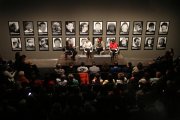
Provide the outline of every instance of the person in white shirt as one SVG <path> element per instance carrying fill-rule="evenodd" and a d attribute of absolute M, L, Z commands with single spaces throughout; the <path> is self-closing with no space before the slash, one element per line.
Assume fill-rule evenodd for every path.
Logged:
<path fill-rule="evenodd" d="M 88 59 L 91 58 L 92 58 L 92 54 L 91 54 L 93 50 L 93 46 L 91 41 L 89 39 L 87 40 L 86 41 L 83 45 L 84 51 L 85 52 Z"/>

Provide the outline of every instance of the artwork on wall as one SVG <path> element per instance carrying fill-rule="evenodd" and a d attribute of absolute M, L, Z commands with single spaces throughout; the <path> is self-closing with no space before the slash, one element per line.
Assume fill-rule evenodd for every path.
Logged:
<path fill-rule="evenodd" d="M 24 35 L 34 35 L 34 28 L 33 21 L 23 21 L 23 25 Z"/>
<path fill-rule="evenodd" d="M 60 37 L 53 37 L 52 40 L 53 49 L 54 51 L 58 51 L 63 50 L 63 46 L 62 43 L 63 45 L 62 38 Z"/>
<path fill-rule="evenodd" d="M 156 26 L 156 22 L 154 21 L 148 21 L 146 25 L 146 35 L 154 35 L 155 34 Z"/>
<path fill-rule="evenodd" d="M 128 45 L 129 37 L 120 37 L 119 40 L 119 49 L 122 50 L 127 50 L 128 49 Z"/>
<path fill-rule="evenodd" d="M 157 50 L 164 50 L 166 47 L 167 41 L 167 37 L 158 37 L 157 46 L 156 45 Z"/>
<path fill-rule="evenodd" d="M 141 48 L 141 39 L 143 38 L 139 37 L 133 37 L 132 40 L 132 44 L 131 49 L 134 50 L 140 50 Z"/>
<path fill-rule="evenodd" d="M 154 39 L 156 38 L 152 37 L 146 37 L 145 39 L 144 46 L 144 50 L 152 50 L 154 45 Z"/>
<path fill-rule="evenodd" d="M 130 26 L 130 22 L 128 21 L 121 21 L 120 24 L 120 35 L 128 35 L 129 33 Z"/>
<path fill-rule="evenodd" d="M 89 33 L 89 22 L 80 21 L 79 24 L 79 34 L 82 35 L 88 35 Z"/>
<path fill-rule="evenodd" d="M 71 44 L 75 49 L 76 45 L 76 38 L 74 37 L 66 37 L 66 44 L 68 43 L 70 45 Z M 66 46 L 66 45 L 65 45 L 65 46 Z"/>
<path fill-rule="evenodd" d="M 51 21 L 51 25 L 52 35 L 62 35 L 62 22 L 60 21 Z"/>
<path fill-rule="evenodd" d="M 134 21 L 133 26 L 133 34 L 136 35 L 141 35 L 143 30 L 143 21 Z"/>
<path fill-rule="evenodd" d="M 21 38 L 19 37 L 11 37 L 13 38 L 9 38 L 11 39 L 11 44 L 13 52 L 14 51 L 21 51 L 22 49 L 22 45 Z"/>
<path fill-rule="evenodd" d="M 19 22 L 17 21 L 10 21 L 8 22 L 9 30 L 9 34 L 12 35 L 20 35 L 20 29 Z"/>
<path fill-rule="evenodd" d="M 84 48 L 84 44 L 88 39 L 89 41 L 89 37 L 80 37 L 79 40 L 79 50 L 83 50 Z"/>
<path fill-rule="evenodd" d="M 48 51 L 49 49 L 49 44 L 48 37 L 40 37 L 38 38 L 39 42 L 39 50 L 42 51 Z"/>
<path fill-rule="evenodd" d="M 35 43 L 35 38 L 33 37 L 28 37 L 24 38 L 25 40 L 25 49 L 28 51 L 35 51 L 36 50 Z"/>
<path fill-rule="evenodd" d="M 93 34 L 96 35 L 102 35 L 103 33 L 103 22 L 101 21 L 94 21 L 93 24 Z"/>
<path fill-rule="evenodd" d="M 77 22 L 73 21 L 65 21 L 65 31 L 66 35 L 75 35 L 76 29 L 76 24 L 75 23 Z"/>
<path fill-rule="evenodd" d="M 106 40 L 106 49 L 109 50 L 110 44 L 111 41 L 115 40 L 116 42 L 116 38 L 114 37 L 107 37 Z"/>
<path fill-rule="evenodd" d="M 161 20 L 159 28 L 159 34 L 162 35 L 167 35 L 168 33 L 169 26 L 169 22 L 162 22 Z"/>
<path fill-rule="evenodd" d="M 48 35 L 48 22 L 46 21 L 38 21 L 37 23 L 38 31 L 38 35 Z"/>
<path fill-rule="evenodd" d="M 116 33 L 116 22 L 107 22 L 106 25 L 107 29 L 106 27 L 106 34 L 109 35 L 115 35 Z"/>
<path fill-rule="evenodd" d="M 92 41 L 94 49 L 98 45 L 98 41 L 104 41 L 104 49 L 109 49 L 109 44 L 112 39 L 116 40 L 116 29 L 118 29 L 118 36 L 117 41 L 119 45 L 119 49 L 124 50 L 128 50 L 129 42 L 129 36 L 130 32 L 133 35 L 132 40 L 132 44 L 130 42 L 131 50 L 140 50 L 144 45 L 144 50 L 153 50 L 153 47 L 156 47 L 157 50 L 162 50 L 166 49 L 167 41 L 167 36 L 169 29 L 170 22 L 165 20 L 158 22 L 153 20 L 147 21 L 145 25 L 144 21 L 133 21 L 133 25 L 131 25 L 131 21 L 120 21 L 119 24 L 116 21 L 93 21 L 91 29 L 91 21 L 79 21 L 79 28 L 77 32 L 80 36 L 78 42 L 78 46 L 76 47 L 76 21 L 51 21 L 51 25 L 49 27 L 52 29 L 48 31 L 48 25 L 48 21 L 36 21 L 36 25 L 34 21 L 21 21 L 21 23 L 16 20 L 8 21 L 9 35 L 10 35 L 12 50 L 22 50 L 22 46 L 25 46 L 25 51 L 35 51 L 39 44 L 39 51 L 45 51 L 49 50 L 49 42 L 48 33 L 49 31 L 52 32 L 52 50 L 57 51 L 61 51 L 66 44 L 62 44 L 67 42 L 71 44 L 76 48 L 79 47 L 79 50 L 83 50 L 83 45 L 86 40 Z M 106 26 L 104 30 L 106 39 L 102 40 L 103 28 L 103 22 L 104 22 Z M 158 33 L 157 43 L 155 46 L 155 34 Z M 63 31 L 66 36 L 65 40 L 62 39 L 62 35 Z M 142 35 L 144 29 L 145 38 L 142 41 Z M 92 31 L 93 36 L 92 39 L 88 37 Z M 39 35 L 36 41 L 35 34 Z M 35 28 L 37 23 L 37 30 Z M 37 45 L 34 43 L 38 41 Z M 20 35 L 22 32 L 22 38 Z M 65 29 L 62 28 L 64 25 Z"/>

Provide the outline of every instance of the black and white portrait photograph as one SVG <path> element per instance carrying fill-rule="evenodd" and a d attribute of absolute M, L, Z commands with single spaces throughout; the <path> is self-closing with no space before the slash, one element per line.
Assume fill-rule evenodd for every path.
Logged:
<path fill-rule="evenodd" d="M 79 22 L 79 34 L 82 35 L 88 35 L 89 33 L 89 22 Z"/>
<path fill-rule="evenodd" d="M 63 47 L 62 42 L 62 38 L 60 37 L 53 37 L 52 39 L 53 45 L 52 43 L 53 47 L 53 50 L 56 51 L 62 50 Z"/>
<path fill-rule="evenodd" d="M 152 37 L 145 37 L 144 48 L 144 50 L 152 50 L 154 45 L 154 39 L 156 38 Z"/>
<path fill-rule="evenodd" d="M 75 48 L 76 46 L 76 38 L 74 37 L 66 37 L 66 43 L 67 41 L 68 45 L 73 45 L 71 46 Z"/>
<path fill-rule="evenodd" d="M 116 33 L 116 22 L 107 22 L 106 24 L 107 28 L 106 29 L 106 34 L 109 35 L 115 35 Z"/>
<path fill-rule="evenodd" d="M 154 35 L 155 34 L 156 26 L 156 22 L 154 21 L 148 21 L 146 25 L 146 35 Z"/>
<path fill-rule="evenodd" d="M 93 24 L 93 34 L 96 35 L 102 35 L 103 33 L 103 22 L 101 21 L 94 21 Z"/>
<path fill-rule="evenodd" d="M 38 31 L 38 35 L 48 35 L 48 23 L 45 21 L 38 21 L 37 23 Z"/>
<path fill-rule="evenodd" d="M 132 45 L 131 49 L 134 50 L 140 50 L 141 48 L 141 39 L 143 38 L 139 37 L 133 37 L 132 40 Z"/>
<path fill-rule="evenodd" d="M 49 49 L 49 44 L 48 37 L 40 37 L 38 38 L 39 42 L 39 50 L 42 51 L 48 51 Z"/>
<path fill-rule="evenodd" d="M 20 29 L 19 22 L 8 22 L 9 28 L 9 34 L 12 35 L 20 35 Z"/>
<path fill-rule="evenodd" d="M 25 49 L 28 51 L 32 51 L 36 50 L 35 43 L 35 38 L 33 37 L 26 37 L 25 40 Z"/>
<path fill-rule="evenodd" d="M 22 45 L 21 38 L 20 37 L 13 37 L 12 39 L 11 37 L 11 42 L 12 50 L 17 51 L 21 50 L 19 51 L 21 51 L 22 49 Z"/>
<path fill-rule="evenodd" d="M 159 34 L 164 34 L 164 35 L 168 34 L 169 24 L 169 22 L 160 22 L 159 30 Z"/>
<path fill-rule="evenodd" d="M 120 24 L 120 35 L 128 35 L 129 33 L 130 26 L 130 22 L 126 21 L 121 21 Z"/>
<path fill-rule="evenodd" d="M 75 35 L 76 30 L 76 26 L 75 21 L 65 21 L 65 31 L 66 35 Z"/>
<path fill-rule="evenodd" d="M 143 21 L 134 21 L 133 26 L 133 34 L 136 35 L 141 35 L 143 30 Z"/>
<path fill-rule="evenodd" d="M 34 35 L 34 28 L 33 21 L 23 21 L 23 25 L 24 35 Z"/>
<path fill-rule="evenodd" d="M 106 45 L 105 45 L 107 50 L 108 48 L 109 50 L 110 44 L 111 41 L 116 41 L 116 38 L 114 37 L 106 37 Z"/>
<path fill-rule="evenodd" d="M 166 47 L 167 41 L 167 37 L 158 37 L 157 46 L 157 50 L 164 50 Z"/>
<path fill-rule="evenodd" d="M 88 39 L 89 41 L 89 37 L 80 37 L 79 40 L 79 50 L 83 50 L 84 48 L 84 44 L 85 44 Z"/>
<path fill-rule="evenodd" d="M 120 37 L 119 40 L 119 49 L 122 50 L 127 50 L 128 48 L 129 37 Z"/>
<path fill-rule="evenodd" d="M 60 21 L 51 21 L 52 36 L 53 35 L 62 35 L 62 22 Z"/>

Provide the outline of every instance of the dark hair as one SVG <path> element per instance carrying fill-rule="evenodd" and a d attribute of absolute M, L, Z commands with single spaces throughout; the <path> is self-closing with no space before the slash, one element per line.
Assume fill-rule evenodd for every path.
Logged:
<path fill-rule="evenodd" d="M 134 37 L 134 42 L 135 42 L 140 39 L 136 37 L 135 39 Z"/>
<path fill-rule="evenodd" d="M 115 29 L 116 31 L 116 27 L 115 24 L 111 23 L 109 24 L 108 25 L 108 29 L 109 31 L 112 26 L 114 31 Z"/>
<path fill-rule="evenodd" d="M 149 27 L 153 27 L 154 25 L 154 23 L 149 23 Z"/>
<path fill-rule="evenodd" d="M 31 25 L 33 24 L 30 22 L 25 22 L 24 26 L 25 25 L 26 26 L 30 24 Z"/>
<path fill-rule="evenodd" d="M 28 40 L 27 38 L 27 42 L 29 42 L 29 40 L 33 40 L 29 38 Z"/>
<path fill-rule="evenodd" d="M 40 26 L 44 24 L 45 25 L 46 25 L 45 22 L 40 22 L 39 25 Z"/>
<path fill-rule="evenodd" d="M 161 28 L 162 26 L 166 26 L 169 25 L 165 22 L 161 24 Z"/>
<path fill-rule="evenodd" d="M 84 25 L 88 25 L 88 24 L 84 22 L 85 23 L 83 23 L 79 26 L 83 27 Z"/>
<path fill-rule="evenodd" d="M 109 39 L 113 42 L 115 42 L 115 39 Z"/>

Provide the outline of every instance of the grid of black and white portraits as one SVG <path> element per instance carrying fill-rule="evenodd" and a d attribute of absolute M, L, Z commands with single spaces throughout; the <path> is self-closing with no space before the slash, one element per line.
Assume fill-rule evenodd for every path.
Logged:
<path fill-rule="evenodd" d="M 66 22 L 58 21 L 51 21 L 49 24 L 48 21 L 36 21 L 37 28 L 34 27 L 35 23 L 34 21 L 22 21 L 22 32 L 20 24 L 21 25 L 19 21 L 8 21 L 8 24 L 12 50 L 17 51 L 22 49 L 22 42 L 20 36 L 23 32 L 25 44 L 25 50 L 30 51 L 36 51 L 36 43 L 38 43 L 39 49 L 41 51 L 48 51 L 50 47 L 49 46 L 49 41 L 52 40 L 52 50 L 57 51 L 61 51 L 68 41 L 72 43 L 74 47 L 77 47 L 76 43 L 77 37 L 75 36 L 79 31 L 79 50 L 83 50 L 83 44 L 87 39 L 91 40 L 94 45 L 98 39 L 102 39 L 105 44 L 106 49 L 109 49 L 110 40 L 114 40 L 118 41 L 120 51 L 121 50 L 128 50 L 128 46 L 130 41 L 130 37 L 129 36 L 132 32 L 131 45 L 131 50 L 140 50 L 144 40 L 144 50 L 153 50 L 156 41 L 156 50 L 165 50 L 167 43 L 167 36 L 169 29 L 169 21 L 161 21 L 157 23 L 156 21 L 149 21 L 145 22 L 141 21 L 133 21 L 131 26 L 131 21 L 120 21 L 119 23 L 116 21 L 105 21 L 107 22 L 99 21 L 92 21 L 92 23 L 89 21 L 78 21 L 80 22 L 72 21 L 64 21 Z M 51 31 L 52 39 L 47 36 L 50 35 L 49 31 Z M 34 36 L 36 33 L 37 32 L 38 37 L 37 40 Z M 89 37 L 90 33 L 93 35 L 92 39 Z M 66 35 L 64 39 L 62 36 L 64 31 L 65 36 Z M 104 33 L 108 36 L 102 37 L 103 33 Z M 76 29 L 77 23 L 79 27 L 79 30 Z M 145 39 L 140 35 L 145 34 Z M 155 36 L 157 30 L 158 35 L 156 38 Z M 106 24 L 106 27 L 103 28 L 103 24 Z M 62 27 L 64 22 L 65 29 Z M 92 33 L 90 29 L 92 25 Z M 119 34 L 119 37 L 115 36 Z M 143 23 L 145 25 L 143 28 Z M 50 25 L 50 27 L 47 26 Z"/>

